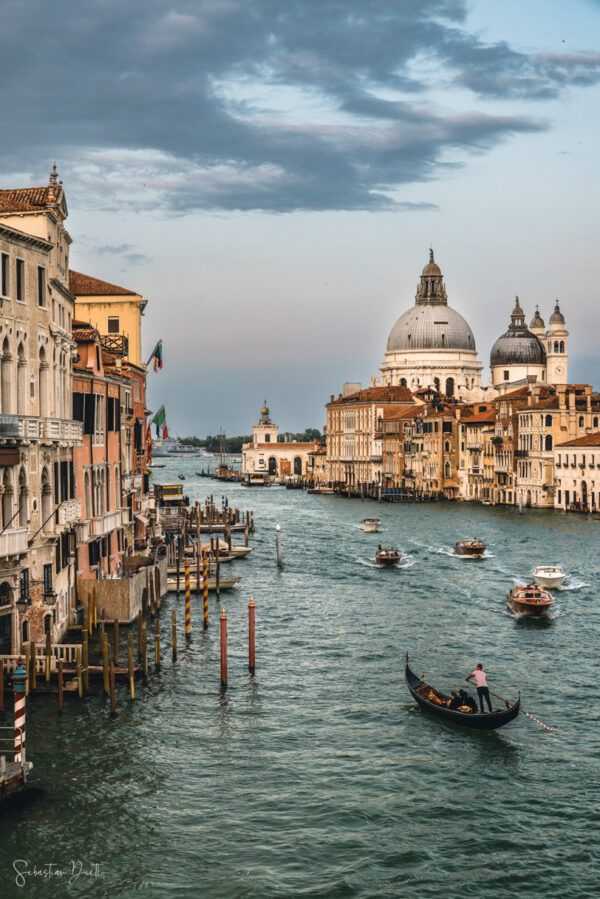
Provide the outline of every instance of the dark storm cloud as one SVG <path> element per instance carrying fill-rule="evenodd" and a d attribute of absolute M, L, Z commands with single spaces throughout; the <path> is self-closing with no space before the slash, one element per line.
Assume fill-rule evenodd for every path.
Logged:
<path fill-rule="evenodd" d="M 86 195 L 104 209 L 126 200 L 135 207 L 181 212 L 197 208 L 289 210 L 424 208 L 421 203 L 403 204 L 392 194 L 399 186 L 432 178 L 441 166 L 460 165 L 460 151 L 480 152 L 515 134 L 543 129 L 544 125 L 531 116 L 482 114 L 468 108 L 454 114 L 435 108 L 427 92 L 454 83 L 481 97 L 542 99 L 554 96 L 566 86 L 596 83 L 600 76 L 600 61 L 596 56 L 522 54 L 504 43 L 484 44 L 467 29 L 466 3 L 456 0 L 318 0 L 183 0 L 172 5 L 156 0 L 59 0 L 53 5 L 44 0 L 4 0 L 0 36 L 5 127 L 0 152 L 4 169 L 44 171 L 54 157 L 69 180 L 69 194 L 81 202 Z M 421 73 L 440 71 L 439 85 Z M 304 114 L 293 107 L 301 101 Z"/>

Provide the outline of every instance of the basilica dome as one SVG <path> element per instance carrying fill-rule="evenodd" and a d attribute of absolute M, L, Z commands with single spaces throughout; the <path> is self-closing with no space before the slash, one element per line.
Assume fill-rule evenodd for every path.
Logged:
<path fill-rule="evenodd" d="M 473 334 L 469 326 L 462 316 L 448 305 L 446 291 L 441 270 L 434 260 L 431 249 L 429 264 L 423 268 L 415 299 L 415 305 L 400 316 L 390 332 L 387 345 L 387 352 L 400 352 L 414 350 L 465 350 L 474 352 L 476 348 Z"/>
<path fill-rule="evenodd" d="M 543 343 L 525 326 L 524 315 L 517 296 L 515 307 L 511 316 L 511 323 L 507 331 L 497 339 L 491 350 L 490 363 L 491 367 L 517 365 L 546 365 L 546 353 Z"/>
<path fill-rule="evenodd" d="M 388 338 L 387 352 L 413 350 L 440 349 L 466 350 L 475 351 L 476 347 L 473 333 L 464 318 L 448 305 L 415 305 L 401 316 L 394 325 Z"/>

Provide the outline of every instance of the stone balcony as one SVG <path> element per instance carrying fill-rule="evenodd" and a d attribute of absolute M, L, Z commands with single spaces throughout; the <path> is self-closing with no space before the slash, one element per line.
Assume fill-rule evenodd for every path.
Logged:
<path fill-rule="evenodd" d="M 81 499 L 71 499 L 73 500 L 64 501 L 60 506 L 58 510 L 58 523 L 61 525 L 72 525 L 79 522 L 81 515 Z"/>
<path fill-rule="evenodd" d="M 9 529 L 0 534 L 0 559 L 12 556 L 16 556 L 26 554 L 28 547 L 28 528 L 19 528 Z"/>
<path fill-rule="evenodd" d="M 0 439 L 6 438 L 16 440 L 34 440 L 39 438 L 39 420 L 37 417 L 9 414 L 0 414 Z"/>
<path fill-rule="evenodd" d="M 103 515 L 92 518 L 89 523 L 90 526 L 89 531 L 90 537 L 101 537 L 122 526 L 122 509 L 116 509 L 105 513 Z"/>
<path fill-rule="evenodd" d="M 39 420 L 40 434 L 40 439 L 56 442 L 66 442 L 71 444 L 82 443 L 82 423 L 78 421 L 45 418 Z"/>

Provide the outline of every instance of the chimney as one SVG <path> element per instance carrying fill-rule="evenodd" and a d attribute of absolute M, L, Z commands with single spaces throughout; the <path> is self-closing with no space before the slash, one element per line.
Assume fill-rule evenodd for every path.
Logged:
<path fill-rule="evenodd" d="M 576 395 L 574 391 L 573 390 L 569 392 L 568 397 L 568 408 L 571 410 L 575 410 L 576 406 Z"/>
<path fill-rule="evenodd" d="M 563 385 L 557 385 L 557 389 L 559 402 L 559 409 L 563 410 L 566 409 L 566 385 L 562 384 Z"/>
<path fill-rule="evenodd" d="M 591 385 L 585 385 L 586 405 L 586 410 L 591 413 L 591 399 L 592 389 Z"/>
<path fill-rule="evenodd" d="M 330 401 L 332 404 L 335 400 L 335 399 L 334 395 L 331 395 Z"/>

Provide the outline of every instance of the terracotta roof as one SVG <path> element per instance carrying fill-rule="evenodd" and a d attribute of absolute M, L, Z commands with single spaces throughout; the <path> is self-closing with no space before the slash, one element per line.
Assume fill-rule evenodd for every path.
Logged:
<path fill-rule="evenodd" d="M 136 292 L 72 270 L 69 271 L 69 287 L 71 292 L 78 296 L 130 295 L 135 296 Z"/>
<path fill-rule="evenodd" d="M 547 409 L 559 409 L 559 404 L 558 397 L 550 397 L 545 399 L 540 400 L 530 406 L 526 406 L 524 409 L 518 411 L 525 412 Z"/>
<path fill-rule="evenodd" d="M 346 396 L 342 396 L 333 400 L 326 405 L 342 404 L 346 404 L 387 402 L 414 403 L 411 391 L 406 387 L 398 385 L 396 386 L 374 387 L 361 390 L 353 394 Z"/>
<path fill-rule="evenodd" d="M 104 365 L 109 365 L 114 366 L 117 356 L 112 353 L 102 348 L 102 361 Z"/>
<path fill-rule="evenodd" d="M 86 322 L 79 320 L 73 319 L 72 324 L 72 330 L 83 329 L 90 329 L 92 326 L 90 322 Z"/>
<path fill-rule="evenodd" d="M 38 211 L 47 207 L 48 203 L 48 194 L 49 188 L 47 186 L 17 189 L 0 190 L 0 211 L 11 212 Z"/>
<path fill-rule="evenodd" d="M 495 410 L 491 409 L 484 412 L 480 412 L 470 416 L 467 416 L 461 419 L 461 423 L 468 425 L 472 423 L 487 423 L 495 421 Z"/>
<path fill-rule="evenodd" d="M 498 403 L 507 399 L 526 398 L 532 392 L 529 384 L 528 384 L 507 393 L 493 400 L 494 403 Z M 556 391 L 554 387 L 547 385 L 536 385 L 536 389 L 538 389 L 541 397 L 542 396 L 554 395 Z"/>
<path fill-rule="evenodd" d="M 94 342 L 98 336 L 98 332 L 94 329 L 90 328 L 85 329 L 81 328 L 82 329 L 73 329 L 72 334 L 73 339 L 77 342 L 82 343 L 90 342 Z"/>
<path fill-rule="evenodd" d="M 400 419 L 420 417 L 424 415 L 426 411 L 426 407 L 422 405 L 418 406 L 411 406 L 400 411 L 387 414 L 383 416 L 383 421 L 390 421 Z"/>
<path fill-rule="evenodd" d="M 594 432 L 594 433 L 582 436 L 560 444 L 555 445 L 555 448 L 565 447 L 600 446 L 600 432 Z"/>

